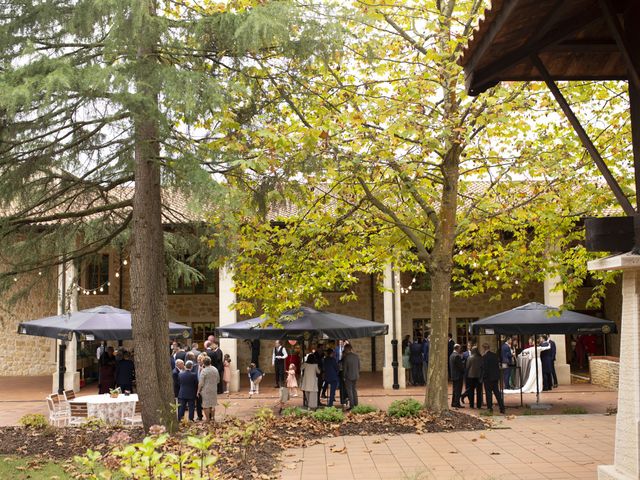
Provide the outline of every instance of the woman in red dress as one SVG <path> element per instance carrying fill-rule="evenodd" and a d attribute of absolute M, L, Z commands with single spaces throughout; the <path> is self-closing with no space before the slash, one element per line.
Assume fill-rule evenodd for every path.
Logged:
<path fill-rule="evenodd" d="M 99 361 L 99 394 L 109 393 L 109 390 L 115 388 L 115 382 L 116 358 L 114 354 L 114 348 L 110 346 L 106 350 L 102 355 Z"/>
<path fill-rule="evenodd" d="M 296 368 L 296 372 L 300 372 L 301 361 L 300 354 L 300 349 L 299 345 L 295 345 L 292 349 L 292 351 L 285 360 L 285 371 L 288 372 L 290 364 L 294 364 Z"/>

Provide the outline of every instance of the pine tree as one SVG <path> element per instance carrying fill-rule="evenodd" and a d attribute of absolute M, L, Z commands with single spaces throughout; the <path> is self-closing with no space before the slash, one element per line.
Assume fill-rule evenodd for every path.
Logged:
<path fill-rule="evenodd" d="M 290 2 L 207 2 L 139 0 L 13 0 L 0 5 L 0 203 L 5 213 L 0 221 L 5 264 L 0 275 L 6 282 L 14 275 L 84 257 L 114 242 L 126 243 L 131 253 L 131 293 L 135 359 L 144 425 L 162 424 L 175 429 L 171 380 L 166 354 L 168 336 L 165 255 L 161 191 L 169 187 L 186 193 L 194 205 L 218 194 L 214 174 L 229 173 L 243 164 L 237 152 L 216 148 L 216 141 L 228 133 L 232 125 L 257 114 L 260 105 L 251 86 L 251 66 L 262 57 L 304 52 L 323 31 L 303 18 Z M 134 188 L 133 197 L 122 192 Z"/>

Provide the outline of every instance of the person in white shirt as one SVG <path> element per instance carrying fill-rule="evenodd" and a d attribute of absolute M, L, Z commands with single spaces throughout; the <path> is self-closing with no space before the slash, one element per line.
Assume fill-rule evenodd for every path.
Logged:
<path fill-rule="evenodd" d="M 278 388 L 282 386 L 286 386 L 285 381 L 285 360 L 288 355 L 286 350 L 281 344 L 279 340 L 275 340 L 275 345 L 272 356 L 272 364 L 275 370 L 275 379 L 276 383 L 275 388 Z"/>

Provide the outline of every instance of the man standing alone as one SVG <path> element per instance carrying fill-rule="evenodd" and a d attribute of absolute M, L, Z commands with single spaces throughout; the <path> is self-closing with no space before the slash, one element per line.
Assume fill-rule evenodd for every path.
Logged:
<path fill-rule="evenodd" d="M 451 406 L 455 408 L 463 408 L 460 402 L 465 369 L 461 353 L 461 346 L 455 343 L 453 351 L 449 358 L 449 368 L 453 385 L 453 393 Z"/>
<path fill-rule="evenodd" d="M 279 340 L 275 340 L 275 345 L 272 356 L 272 364 L 275 370 L 275 379 L 276 383 L 275 388 L 283 387 L 287 385 L 285 385 L 285 360 L 288 355 L 285 348 L 281 344 Z"/>
<path fill-rule="evenodd" d="M 343 362 L 343 371 L 345 386 L 349 400 L 349 410 L 358 405 L 357 388 L 357 380 L 359 379 L 360 361 L 358 356 L 354 353 L 353 353 L 351 344 L 349 344 L 344 347 Z"/>

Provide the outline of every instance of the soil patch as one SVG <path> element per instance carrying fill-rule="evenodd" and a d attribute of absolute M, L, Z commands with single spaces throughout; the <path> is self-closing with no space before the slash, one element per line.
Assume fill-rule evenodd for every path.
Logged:
<path fill-rule="evenodd" d="M 438 414 L 423 412 L 419 416 L 408 418 L 392 418 L 381 412 L 358 415 L 348 413 L 342 423 L 324 423 L 307 416 L 297 417 L 290 416 L 265 418 L 260 429 L 253 429 L 251 421 L 229 418 L 215 424 L 195 423 L 175 434 L 162 448 L 166 451 L 177 452 L 187 436 L 209 434 L 215 441 L 211 448 L 220 457 L 217 466 L 223 478 L 234 479 L 278 478 L 280 473 L 280 455 L 285 448 L 309 446 L 326 437 L 350 435 L 369 435 L 438 432 L 464 430 L 481 430 L 487 428 L 488 421 L 455 411 Z M 140 442 L 144 437 L 144 430 L 139 427 L 130 428 L 87 426 L 89 427 L 35 429 L 20 427 L 0 427 L 0 454 L 39 456 L 58 461 L 70 461 L 76 455 L 84 455 L 87 449 L 98 450 L 117 464 L 118 460 L 109 455 L 119 444 Z M 71 466 L 70 470 L 76 475 L 77 470 Z"/>

